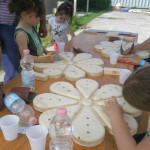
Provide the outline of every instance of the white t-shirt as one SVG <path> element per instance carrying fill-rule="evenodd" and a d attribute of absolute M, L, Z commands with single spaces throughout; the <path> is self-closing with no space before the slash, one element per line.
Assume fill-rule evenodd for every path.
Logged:
<path fill-rule="evenodd" d="M 56 21 L 56 17 L 51 17 L 48 21 L 48 22 L 52 29 L 53 35 L 53 39 L 58 42 L 66 42 L 64 43 L 68 42 L 67 31 L 67 29 L 69 25 L 67 21 L 66 21 L 63 23 L 57 23 Z"/>

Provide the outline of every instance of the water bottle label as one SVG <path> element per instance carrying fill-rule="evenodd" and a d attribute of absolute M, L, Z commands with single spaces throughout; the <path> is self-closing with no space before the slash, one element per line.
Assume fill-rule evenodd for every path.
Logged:
<path fill-rule="evenodd" d="M 28 87 L 33 88 L 35 83 L 35 79 L 34 75 L 30 76 L 32 75 L 23 75 L 22 78 L 22 86 L 24 87 Z"/>
<path fill-rule="evenodd" d="M 10 93 L 5 97 L 4 102 L 5 106 L 9 109 L 10 109 L 13 103 L 19 99 L 20 99 L 20 97 L 14 93 L 12 92 Z"/>

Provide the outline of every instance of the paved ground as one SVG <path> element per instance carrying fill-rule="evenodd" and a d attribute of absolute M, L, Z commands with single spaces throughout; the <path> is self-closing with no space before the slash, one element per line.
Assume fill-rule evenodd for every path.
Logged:
<path fill-rule="evenodd" d="M 139 36 L 138 41 L 138 42 L 142 42 L 143 41 L 149 37 L 150 37 L 150 15 L 146 15 L 143 13 L 134 13 L 120 12 L 114 11 L 112 12 L 107 12 L 91 21 L 87 26 L 94 29 L 112 30 L 121 31 L 125 31 L 138 33 Z"/>

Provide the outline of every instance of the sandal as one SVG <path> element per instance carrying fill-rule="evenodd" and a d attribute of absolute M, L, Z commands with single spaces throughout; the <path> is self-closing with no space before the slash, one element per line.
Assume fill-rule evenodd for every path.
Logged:
<path fill-rule="evenodd" d="M 4 106 L 4 104 L 3 100 L 5 96 L 4 92 L 3 91 L 3 82 L 0 82 L 0 110 L 2 110 Z"/>
<path fill-rule="evenodd" d="M 31 103 L 36 95 L 36 93 L 32 92 L 31 92 L 29 87 L 14 87 L 11 89 L 12 90 L 10 91 L 15 93 L 27 103 Z"/>

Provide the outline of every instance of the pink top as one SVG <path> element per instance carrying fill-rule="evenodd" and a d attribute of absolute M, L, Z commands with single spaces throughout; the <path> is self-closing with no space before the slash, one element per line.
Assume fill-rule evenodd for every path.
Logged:
<path fill-rule="evenodd" d="M 67 109 L 63 107 L 60 107 L 56 109 L 56 115 L 59 116 L 63 116 L 67 115 Z"/>

